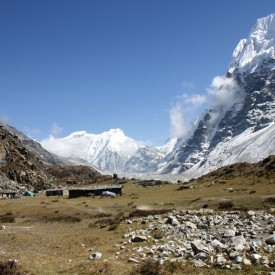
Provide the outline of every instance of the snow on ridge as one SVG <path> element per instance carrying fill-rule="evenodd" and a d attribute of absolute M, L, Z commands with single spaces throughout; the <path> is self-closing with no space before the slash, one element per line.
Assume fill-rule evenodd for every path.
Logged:
<path fill-rule="evenodd" d="M 267 16 L 259 19 L 258 19 L 256 23 L 252 29 L 247 39 L 242 39 L 238 44 L 233 53 L 232 59 L 228 68 L 229 73 L 233 73 L 238 68 L 239 73 L 252 73 L 262 64 L 264 60 L 275 59 L 275 14 L 271 14 Z M 275 64 L 274 66 L 269 69 L 275 69 Z"/>
<path fill-rule="evenodd" d="M 201 166 L 201 161 L 195 165 L 190 169 L 183 173 L 183 175 L 191 174 L 194 178 L 210 172 L 224 166 L 239 162 L 247 162 L 254 163 L 259 161 L 271 155 L 275 154 L 275 142 L 274 138 L 275 132 L 275 123 L 273 122 L 266 127 L 258 131 L 254 132 L 254 128 L 249 128 L 239 135 L 225 142 L 220 143 L 210 152 L 206 162 Z M 261 159 L 258 158 L 261 156 Z"/>
<path fill-rule="evenodd" d="M 170 153 L 174 150 L 176 145 L 178 141 L 178 139 L 176 138 L 172 138 L 169 140 L 164 145 L 156 147 L 156 149 L 160 151 L 162 154 L 166 155 Z"/>

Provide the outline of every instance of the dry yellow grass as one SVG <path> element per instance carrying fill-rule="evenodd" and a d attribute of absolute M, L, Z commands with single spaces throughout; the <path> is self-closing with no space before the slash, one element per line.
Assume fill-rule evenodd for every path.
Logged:
<path fill-rule="evenodd" d="M 265 198 L 275 196 L 274 184 L 228 183 L 217 184 L 213 185 L 207 182 L 196 188 L 178 191 L 179 184 L 160 187 L 144 188 L 130 182 L 125 185 L 125 195 L 114 198 L 108 198 L 104 197 L 68 199 L 64 197 L 43 197 L 25 198 L 13 200 L 0 200 L 0 215 L 12 214 L 16 219 L 15 223 L 5 223 L 6 230 L 0 230 L 0 257 L 2 261 L 12 258 L 19 259 L 23 268 L 33 274 L 129 274 L 133 267 L 123 258 L 116 260 L 114 256 L 118 249 L 115 245 L 123 241 L 122 236 L 127 230 L 127 226 L 123 223 L 114 230 L 108 232 L 108 226 L 101 228 L 95 224 L 98 220 L 113 219 L 123 215 L 127 217 L 134 209 L 151 209 L 178 208 L 196 209 L 205 206 L 216 209 L 221 201 L 228 200 L 233 202 L 234 207 L 241 208 L 264 208 L 273 206 L 264 202 Z M 226 272 L 219 270 L 211 270 L 198 269 L 188 266 L 185 274 L 221 274 Z M 104 255 L 99 262 L 89 260 L 89 255 L 94 251 L 99 251 Z M 98 213 L 108 213 L 109 217 L 99 217 Z M 198 183 L 195 182 L 191 184 L 197 187 Z"/>

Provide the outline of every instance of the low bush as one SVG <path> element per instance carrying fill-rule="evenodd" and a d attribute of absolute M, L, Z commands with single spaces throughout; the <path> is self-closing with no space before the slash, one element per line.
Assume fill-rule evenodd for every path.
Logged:
<path fill-rule="evenodd" d="M 218 209 L 221 210 L 228 210 L 232 209 L 234 205 L 232 201 L 223 201 L 218 204 Z"/>
<path fill-rule="evenodd" d="M 108 229 L 108 231 L 111 231 L 116 230 L 119 224 L 116 223 L 111 225 L 110 226 Z"/>
<path fill-rule="evenodd" d="M 13 216 L 1 216 L 0 219 L 0 223 L 14 223 L 15 221 L 15 217 Z"/>
<path fill-rule="evenodd" d="M 274 205 L 275 203 L 275 197 L 269 197 L 265 199 L 264 202 L 265 204 L 269 204 Z"/>
<path fill-rule="evenodd" d="M 97 213 L 91 216 L 91 218 L 105 218 L 110 217 L 113 215 L 111 213 L 99 212 L 101 213 Z"/>
<path fill-rule="evenodd" d="M 152 236 L 153 234 L 153 238 L 158 239 L 162 239 L 164 237 L 164 233 L 161 231 L 157 229 L 158 230 L 154 230 Z"/>
<path fill-rule="evenodd" d="M 151 259 L 147 259 L 138 266 L 133 268 L 132 272 L 129 274 L 134 275 L 158 275 L 160 274 L 161 266 L 159 262 L 155 260 Z"/>
<path fill-rule="evenodd" d="M 0 262 L 0 274 L 3 275 L 22 275 L 27 274 L 16 265 L 14 261 L 9 261 L 7 262 Z"/>
<path fill-rule="evenodd" d="M 45 216 L 41 218 L 41 221 L 44 222 L 61 222 L 72 223 L 81 222 L 81 218 L 73 216 L 53 216 L 47 217 Z"/>

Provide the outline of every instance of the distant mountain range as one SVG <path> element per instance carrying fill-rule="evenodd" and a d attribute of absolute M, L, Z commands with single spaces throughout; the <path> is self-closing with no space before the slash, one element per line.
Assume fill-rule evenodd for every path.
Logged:
<path fill-rule="evenodd" d="M 216 97 L 223 96 L 224 101 L 218 100 L 212 104 L 211 108 L 205 111 L 197 122 L 192 133 L 186 139 L 171 139 L 163 147 L 154 147 L 146 146 L 128 137 L 119 129 L 113 129 L 98 135 L 88 133 L 84 131 L 74 133 L 64 138 L 50 140 L 42 142 L 42 146 L 50 152 L 72 163 L 87 163 L 102 171 L 129 173 L 148 173 L 175 174 L 182 173 L 187 177 L 199 176 L 222 166 L 237 162 L 256 162 L 270 155 L 275 153 L 275 122 L 275 13 L 266 17 L 258 19 L 247 38 L 241 40 L 234 51 L 226 76 L 214 79 Z"/>
<path fill-rule="evenodd" d="M 84 131 L 75 132 L 64 138 L 51 138 L 40 143 L 34 141 L 10 126 L 4 125 L 5 129 L 13 135 L 18 137 L 24 147 L 39 159 L 47 166 L 84 165 L 88 165 L 100 171 L 112 173 L 135 174 L 181 174 L 186 178 L 198 177 L 223 166 L 239 162 L 257 162 L 275 153 L 275 19 L 275 13 L 266 17 L 258 19 L 247 38 L 241 40 L 234 51 L 229 67 L 225 76 L 215 78 L 212 84 L 213 88 L 214 100 L 210 108 L 204 111 L 194 128 L 187 138 L 181 139 L 170 139 L 164 146 L 156 147 L 147 146 L 125 135 L 121 129 L 112 129 L 101 134 L 91 134 Z"/>

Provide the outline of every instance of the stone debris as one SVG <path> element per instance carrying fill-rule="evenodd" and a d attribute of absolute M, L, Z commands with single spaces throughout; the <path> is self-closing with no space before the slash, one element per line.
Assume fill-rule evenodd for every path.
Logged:
<path fill-rule="evenodd" d="M 121 257 L 126 256 L 131 263 L 138 263 L 150 257 L 162 263 L 167 260 L 184 262 L 189 261 L 198 267 L 203 267 L 216 266 L 221 268 L 241 270 L 243 265 L 254 265 L 261 266 L 270 271 L 274 270 L 275 264 L 273 256 L 275 248 L 275 237 L 274 230 L 275 218 L 273 214 L 266 213 L 258 211 L 248 211 L 245 215 L 237 211 L 225 211 L 217 212 L 207 209 L 199 210 L 174 210 L 170 213 L 126 220 L 125 223 L 139 229 L 135 229 L 128 227 L 128 233 L 123 234 L 124 242 L 117 245 L 120 252 L 117 256 Z M 162 238 L 157 237 L 155 232 L 162 233 Z M 134 244 L 139 242 L 139 247 Z"/>

